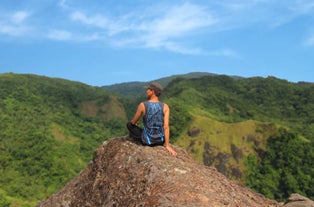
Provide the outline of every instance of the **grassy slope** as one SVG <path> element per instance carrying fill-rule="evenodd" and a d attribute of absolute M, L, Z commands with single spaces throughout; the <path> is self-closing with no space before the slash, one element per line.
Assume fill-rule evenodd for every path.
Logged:
<path fill-rule="evenodd" d="M 218 121 L 203 115 L 198 115 L 194 113 L 192 116 L 192 121 L 187 130 L 182 133 L 175 143 L 176 144 L 185 148 L 189 151 L 194 158 L 196 160 L 207 165 L 213 165 L 217 167 L 219 171 L 220 171 L 229 177 L 245 182 L 246 170 L 245 162 L 248 155 L 253 155 L 258 156 L 257 149 L 260 151 L 265 149 L 266 142 L 268 137 L 276 132 L 276 128 L 273 124 L 258 122 L 259 121 L 250 120 L 234 123 L 227 123 Z M 195 136 L 190 136 L 188 131 L 192 131 L 199 130 L 199 133 Z"/>

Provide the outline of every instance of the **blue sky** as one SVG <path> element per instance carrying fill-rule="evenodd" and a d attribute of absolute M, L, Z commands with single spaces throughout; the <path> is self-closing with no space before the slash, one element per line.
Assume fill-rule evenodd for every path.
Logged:
<path fill-rule="evenodd" d="M 79 81 L 94 86 L 100 86 L 132 81 L 148 81 L 176 74 L 183 74 L 191 72 L 206 72 L 247 77 L 261 76 L 262 77 L 273 76 L 293 82 L 302 81 L 314 82 L 314 0 L 192 0 L 188 1 L 174 0 L 161 0 L 157 1 L 145 0 L 27 0 L 1 0 L 0 9 L 0 74 L 8 72 L 34 74 L 62 78 L 75 81 Z"/>

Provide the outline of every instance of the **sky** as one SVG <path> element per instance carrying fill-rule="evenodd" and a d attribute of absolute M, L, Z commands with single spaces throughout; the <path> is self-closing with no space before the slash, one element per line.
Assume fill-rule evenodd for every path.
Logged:
<path fill-rule="evenodd" d="M 34 74 L 38 75 L 77 81 L 94 86 L 101 86 L 134 81 L 150 81 L 169 76 L 194 72 L 205 72 L 246 77 L 265 77 L 272 76 L 292 82 L 304 81 L 309 82 L 314 82 L 314 1 L 310 0 L 160 0 L 25 0 L 1 0 L 0 7 L 0 73 Z"/>

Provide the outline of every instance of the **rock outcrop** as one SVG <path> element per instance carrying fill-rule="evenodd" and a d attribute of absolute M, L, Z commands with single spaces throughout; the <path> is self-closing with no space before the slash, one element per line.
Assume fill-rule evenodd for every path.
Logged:
<path fill-rule="evenodd" d="M 286 207 L 314 207 L 314 201 L 311 200 L 305 197 L 295 193 L 296 194 L 291 194 L 287 201 L 287 203 L 283 206 Z"/>
<path fill-rule="evenodd" d="M 186 206 L 196 207 L 206 206 L 217 207 L 222 206 L 237 207 L 275 207 L 284 205 L 269 199 L 233 181 L 228 179 L 214 168 L 203 165 L 194 161 L 188 153 L 182 148 L 173 146 L 178 153 L 176 158 L 170 155 L 163 146 L 152 147 L 142 146 L 131 141 L 126 137 L 112 139 L 103 143 L 103 145 L 95 151 L 93 160 L 89 163 L 88 167 L 67 184 L 65 187 L 55 194 L 38 204 L 39 207 L 84 207 L 120 206 L 124 207 L 131 206 L 161 206 L 165 207 Z"/>

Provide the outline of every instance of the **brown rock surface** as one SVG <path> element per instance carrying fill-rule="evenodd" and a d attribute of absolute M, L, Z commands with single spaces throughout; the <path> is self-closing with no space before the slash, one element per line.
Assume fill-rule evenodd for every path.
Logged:
<path fill-rule="evenodd" d="M 161 206 L 165 207 L 186 206 L 196 207 L 206 206 L 217 207 L 221 206 L 228 207 L 268 207 L 283 206 L 273 200 L 268 199 L 261 195 L 235 182 L 228 179 L 214 168 L 203 165 L 194 161 L 188 153 L 182 148 L 174 146 L 174 148 L 178 153 L 177 158 L 171 156 L 162 146 L 154 147 L 141 146 L 129 140 L 125 137 L 111 139 L 103 143 L 103 145 L 95 151 L 93 160 L 88 167 L 72 180 L 61 190 L 47 199 L 39 203 L 38 206 L 43 207 L 64 207 L 73 206 L 77 207 L 82 206 L 87 207 L 116 206 Z"/>
<path fill-rule="evenodd" d="M 306 197 L 300 195 L 295 193 L 296 194 L 291 194 L 287 201 L 287 203 L 283 206 L 286 207 L 314 207 L 314 201 L 311 200 Z"/>

